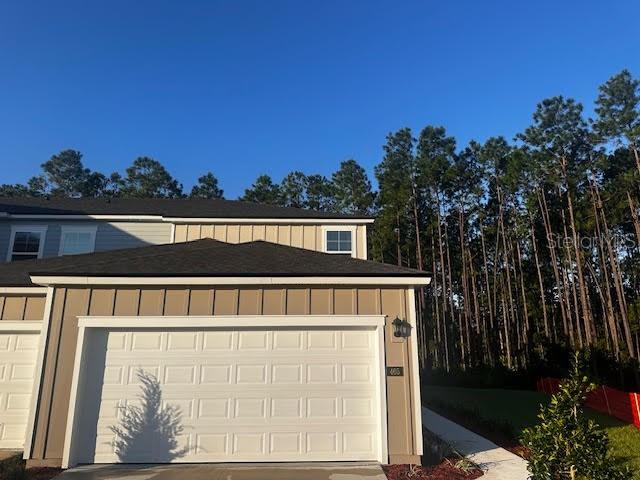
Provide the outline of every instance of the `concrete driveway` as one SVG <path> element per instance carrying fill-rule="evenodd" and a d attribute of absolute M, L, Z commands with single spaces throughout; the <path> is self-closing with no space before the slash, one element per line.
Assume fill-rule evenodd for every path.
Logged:
<path fill-rule="evenodd" d="M 272 464 L 183 464 L 161 465 L 98 465 L 82 466 L 68 470 L 57 476 L 56 480 L 179 480 L 387 480 L 379 464 L 371 463 L 318 463 L 296 464 Z"/>

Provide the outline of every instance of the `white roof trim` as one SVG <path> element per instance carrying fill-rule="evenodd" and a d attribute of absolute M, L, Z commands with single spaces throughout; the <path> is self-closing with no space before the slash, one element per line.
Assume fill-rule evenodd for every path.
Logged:
<path fill-rule="evenodd" d="M 78 316 L 78 327 L 95 328 L 212 328 L 264 327 L 294 327 L 298 326 L 321 327 L 374 327 L 383 326 L 385 321 L 385 315 L 246 315 L 216 315 L 212 316 Z"/>
<path fill-rule="evenodd" d="M 260 218 L 248 218 L 244 217 L 234 218 L 202 217 L 166 217 L 159 215 L 115 215 L 111 214 L 101 215 L 95 215 L 73 214 L 68 215 L 42 214 L 8 214 L 4 218 L 19 219 L 44 220 L 85 220 L 142 221 L 155 221 L 186 224 L 195 223 L 224 224 L 367 224 L 374 223 L 374 219 L 366 218 L 332 218 L 328 217 L 314 218 L 287 218 L 289 217 L 275 218 L 266 217 Z"/>
<path fill-rule="evenodd" d="M 49 220 L 123 220 L 146 221 L 162 221 L 164 217 L 157 215 L 97 215 L 75 214 L 66 215 L 44 214 L 8 214 L 7 218 L 18 219 Z"/>
<path fill-rule="evenodd" d="M 15 332 L 40 332 L 42 328 L 42 321 L 4 321 L 0 321 L 0 332 L 4 332 L 8 331 Z"/>
<path fill-rule="evenodd" d="M 125 277 L 77 276 L 31 276 L 31 281 L 36 284 L 43 285 L 55 285 L 59 284 L 74 285 L 298 285 L 384 285 L 393 286 L 397 285 L 412 286 L 429 285 L 431 280 L 429 277 L 343 277 L 339 276 L 327 277 L 217 277 L 171 277 L 167 276 L 159 277 Z"/>
<path fill-rule="evenodd" d="M 47 287 L 0 287 L 0 294 L 22 294 L 31 295 L 36 294 L 38 295 L 43 294 L 43 295 L 47 293 Z"/>
<path fill-rule="evenodd" d="M 210 218 L 202 217 L 198 218 L 180 217 L 164 217 L 163 221 L 188 224 L 191 223 L 210 223 L 233 224 L 292 224 L 296 223 L 303 224 L 347 224 L 351 225 L 356 224 L 364 224 L 373 223 L 375 219 L 361 218 L 332 218 L 328 217 L 316 218 L 225 218 Z"/>

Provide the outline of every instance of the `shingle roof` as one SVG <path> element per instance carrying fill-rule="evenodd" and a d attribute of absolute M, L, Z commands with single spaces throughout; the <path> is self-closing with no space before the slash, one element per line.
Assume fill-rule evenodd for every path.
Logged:
<path fill-rule="evenodd" d="M 209 239 L 204 239 L 189 242 L 143 247 L 45 259 L 20 261 L 0 265 L 0 286 L 31 285 L 29 275 L 124 277 L 278 277 L 288 276 L 315 277 L 321 276 L 362 277 L 428 277 L 425 272 L 402 267 L 353 258 L 347 255 L 328 254 L 261 241 L 237 244 L 232 244 Z"/>
<path fill-rule="evenodd" d="M 147 199 L 125 198 L 22 198 L 0 198 L 0 213 L 30 215 L 153 215 L 169 217 L 202 218 L 292 218 L 296 219 L 331 218 L 343 218 L 364 219 L 370 217 L 344 215 L 326 212 L 319 212 L 310 210 L 233 200 L 193 199 Z"/>

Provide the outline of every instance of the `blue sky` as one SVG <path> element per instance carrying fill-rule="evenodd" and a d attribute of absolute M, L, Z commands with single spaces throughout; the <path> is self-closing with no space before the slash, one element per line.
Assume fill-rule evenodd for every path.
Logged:
<path fill-rule="evenodd" d="M 500 134 L 510 137 L 527 126 L 537 101 L 559 93 L 575 97 L 590 111 L 599 84 L 624 67 L 640 77 L 640 39 L 637 34 L 640 2 L 634 1 L 388 1 L 160 1 L 0 1 L 0 179 L 0 183 L 21 182 L 39 171 L 39 165 L 64 147 L 82 150 L 87 167 L 108 173 L 126 168 L 137 155 L 156 157 L 188 188 L 201 173 L 211 170 L 218 176 L 228 198 L 235 198 L 262 172 L 279 179 L 293 169 L 329 175 L 342 160 L 353 157 L 370 171 L 381 158 L 385 134 L 407 125 L 417 131 L 426 124 L 442 125 L 462 143 Z"/>

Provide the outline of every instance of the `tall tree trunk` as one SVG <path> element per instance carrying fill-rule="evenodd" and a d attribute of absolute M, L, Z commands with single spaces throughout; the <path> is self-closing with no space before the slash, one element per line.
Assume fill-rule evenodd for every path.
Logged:
<path fill-rule="evenodd" d="M 446 343 L 446 331 L 444 335 L 445 342 L 443 346 L 442 322 L 440 316 L 438 280 L 438 274 L 436 260 L 435 242 L 434 241 L 435 234 L 432 227 L 431 231 L 432 265 L 432 293 L 436 323 L 436 333 L 435 338 L 436 342 L 436 355 L 439 365 L 445 365 L 446 370 L 449 371 L 448 358 L 448 349 Z M 444 358 L 441 358 L 440 347 L 444 347 L 445 355 L 444 353 Z"/>
<path fill-rule="evenodd" d="M 510 335 L 509 331 L 510 329 L 505 298 L 505 288 L 502 284 L 501 295 L 502 313 L 503 321 L 504 337 L 505 355 L 506 353 L 507 366 L 509 369 L 513 369 L 513 364 L 511 352 L 511 348 Z M 504 283 L 503 281 L 500 283 Z"/>
<path fill-rule="evenodd" d="M 450 368 L 450 360 L 448 348 L 447 331 L 448 326 L 447 317 L 448 301 L 449 297 L 446 279 L 446 267 L 443 244 L 442 221 L 441 211 L 440 192 L 435 191 L 438 233 L 438 240 L 441 271 L 442 308 L 442 318 L 445 336 L 445 343 L 447 346 L 446 358 L 447 362 L 447 372 Z M 451 319 L 453 322 L 453 308 L 451 311 Z"/>
<path fill-rule="evenodd" d="M 600 216 L 604 214 L 598 192 L 597 185 L 594 180 L 591 184 L 592 203 L 593 205 L 597 242 L 597 250 L 600 264 L 601 274 L 604 281 L 604 290 L 599 286 L 594 272 L 594 283 L 600 292 L 603 305 L 603 309 L 606 313 L 605 317 L 607 321 L 608 328 L 613 346 L 616 359 L 619 359 L 620 351 L 620 343 L 618 333 L 618 328 L 614 310 L 609 279 L 609 274 L 603 243 L 606 245 L 608 233 L 605 223 L 605 230 L 603 235 L 600 223 Z"/>
<path fill-rule="evenodd" d="M 569 336 L 568 321 L 568 317 L 569 313 L 564 302 L 562 301 L 563 291 L 563 282 L 560 275 L 556 250 L 555 241 L 548 212 L 545 192 L 543 188 L 538 188 L 538 199 L 543 219 L 543 223 L 545 227 L 545 231 L 547 238 L 547 244 L 550 254 L 553 272 L 556 283 L 556 288 L 558 293 L 559 303 L 564 332 L 565 337 Z"/>
<path fill-rule="evenodd" d="M 602 199 L 596 184 L 594 189 L 597 199 L 599 209 L 601 213 L 602 223 L 606 245 L 613 276 L 615 290 L 620 309 L 622 322 L 627 349 L 631 357 L 635 357 L 635 350 L 633 346 L 633 341 L 628 317 L 626 300 L 624 294 L 624 287 L 616 253 L 613 248 L 611 241 L 609 228 L 603 206 Z"/>
<path fill-rule="evenodd" d="M 401 241 L 400 243 L 401 236 L 400 233 L 400 214 L 398 210 L 396 213 L 396 226 L 395 230 L 396 236 L 396 241 L 397 261 L 397 265 L 402 267 Z"/>
<path fill-rule="evenodd" d="M 636 147 L 635 143 L 631 142 L 630 147 L 633 153 L 635 160 L 639 176 L 640 174 L 640 152 L 639 152 L 637 147 Z"/>
<path fill-rule="evenodd" d="M 485 241 L 484 230 L 480 225 L 480 232 L 482 249 L 483 259 L 483 266 L 485 281 L 486 291 L 486 295 L 488 306 L 489 311 L 490 325 L 492 329 L 494 326 L 494 309 L 492 301 L 491 292 L 491 285 L 489 279 L 488 266 Z"/>
<path fill-rule="evenodd" d="M 565 240 L 563 243 L 565 248 L 566 261 L 565 266 L 565 280 L 569 286 L 570 285 L 575 317 L 575 324 L 576 330 L 575 335 L 579 348 L 583 348 L 583 343 L 582 330 L 580 322 L 580 314 L 575 277 L 572 266 L 574 265 L 571 249 Z M 561 214 L 564 236 L 565 239 L 569 239 L 564 209 L 561 209 Z M 571 280 L 567 272 L 571 271 Z M 571 305 L 570 299 L 567 305 Z M 560 189 L 558 193 L 560 194 Z"/>
<path fill-rule="evenodd" d="M 464 324 L 466 339 L 465 343 L 467 352 L 466 357 L 470 359 L 470 305 L 471 301 L 468 288 L 468 283 L 466 246 L 465 231 L 464 227 L 465 217 L 463 205 L 459 205 L 459 237 L 461 249 L 462 277 L 462 286 L 463 306 Z"/>
<path fill-rule="evenodd" d="M 517 259 L 518 267 L 520 271 L 520 283 L 523 306 L 525 323 L 524 324 L 524 331 L 523 340 L 526 345 L 528 343 L 528 339 L 530 328 L 529 321 L 529 317 L 526 294 L 524 279 L 524 272 L 522 266 L 520 246 L 518 241 L 516 240 Z"/>
<path fill-rule="evenodd" d="M 483 259 L 483 265 L 485 284 L 485 293 L 487 301 L 489 313 L 489 318 L 491 330 L 493 333 L 494 325 L 494 307 L 492 301 L 491 286 L 489 280 L 488 266 L 483 225 L 480 225 L 479 229 L 480 229 L 481 240 Z M 488 333 L 485 326 L 485 331 L 487 354 L 489 362 L 489 365 L 494 366 L 491 344 L 490 346 Z"/>
<path fill-rule="evenodd" d="M 532 245 L 532 249 L 534 253 L 534 258 L 539 286 L 541 303 L 543 316 L 543 321 L 545 336 L 548 340 L 550 338 L 549 325 L 547 313 L 547 309 L 544 286 L 537 246 L 535 232 L 535 228 L 532 215 L 528 211 L 530 222 L 530 234 Z"/>
<path fill-rule="evenodd" d="M 448 229 L 445 228 L 444 237 L 445 235 L 445 248 L 447 260 L 448 273 L 447 278 L 448 281 L 450 309 L 452 313 L 452 319 L 456 312 L 453 301 L 453 286 L 452 277 L 451 256 L 448 235 Z M 460 363 L 461 368 L 465 370 L 466 364 L 464 333 L 462 322 L 462 316 L 458 310 L 458 318 L 460 349 L 461 358 Z"/>
<path fill-rule="evenodd" d="M 629 191 L 627 189 L 626 194 L 627 198 L 629 207 L 631 214 L 638 243 L 638 249 L 640 249 L 640 221 L 637 210 L 635 206 Z"/>
<path fill-rule="evenodd" d="M 576 263 L 581 305 L 585 328 L 585 335 L 588 345 L 592 345 L 594 338 L 592 328 L 593 322 L 587 290 L 582 268 L 582 255 L 580 247 L 574 213 L 573 201 L 571 191 L 567 177 L 567 159 L 563 157 L 562 162 L 563 174 L 565 183 L 570 225 L 575 253 Z"/>

